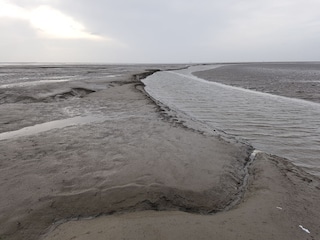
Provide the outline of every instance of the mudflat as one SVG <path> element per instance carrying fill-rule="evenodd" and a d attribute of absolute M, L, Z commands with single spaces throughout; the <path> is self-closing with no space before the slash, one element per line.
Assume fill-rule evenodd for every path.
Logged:
<path fill-rule="evenodd" d="M 33 135 L 5 138 L 0 141 L 1 160 L 0 235 L 0 239 L 213 239 L 319 239 L 320 199 L 319 179 L 304 172 L 283 159 L 261 153 L 253 153 L 252 147 L 207 129 L 199 124 L 157 104 L 144 92 L 140 78 L 148 75 L 132 71 L 126 75 L 104 82 L 108 87 L 97 90 L 81 82 L 73 83 L 72 89 L 84 89 L 80 97 L 56 101 L 32 101 L 22 102 L 12 101 L 1 104 L 0 108 L 3 133 L 57 120 L 83 116 L 97 116 L 92 121 L 44 131 Z"/>
<path fill-rule="evenodd" d="M 320 75 L 320 66 L 319 62 L 289 63 L 282 62 L 284 63 L 249 63 L 224 65 L 224 66 L 213 70 L 198 72 L 194 75 L 204 79 L 229 85 L 250 89 L 282 96 L 301 99 L 314 102 L 320 103 L 320 96 L 319 91 L 320 85 L 319 81 Z"/>
<path fill-rule="evenodd" d="M 228 211 L 224 211 L 211 215 L 192 214 L 179 211 L 146 211 L 99 217 L 92 220 L 70 221 L 57 227 L 44 239 L 48 240 L 69 239 L 95 239 L 99 240 L 106 239 L 220 239 L 224 240 L 235 239 L 261 239 L 265 240 L 272 239 L 319 239 L 319 179 L 316 179 L 290 164 L 284 159 L 259 153 L 250 168 L 250 182 L 245 195 L 240 204 Z"/>

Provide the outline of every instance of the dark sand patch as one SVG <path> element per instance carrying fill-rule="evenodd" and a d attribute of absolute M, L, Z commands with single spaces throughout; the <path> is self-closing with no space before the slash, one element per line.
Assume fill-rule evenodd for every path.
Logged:
<path fill-rule="evenodd" d="M 259 63 L 237 64 L 224 65 L 224 66 L 211 70 L 194 73 L 194 75 L 207 80 L 244 88 L 273 94 L 288 97 L 296 98 L 310 101 L 320 103 L 320 63 L 316 62 L 304 63 Z"/>

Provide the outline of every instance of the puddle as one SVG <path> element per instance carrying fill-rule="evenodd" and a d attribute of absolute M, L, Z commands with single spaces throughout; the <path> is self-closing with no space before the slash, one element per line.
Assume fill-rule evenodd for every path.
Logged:
<path fill-rule="evenodd" d="M 59 80 L 45 80 L 33 81 L 25 82 L 15 83 L 0 85 L 0 88 L 6 88 L 19 87 L 34 86 L 42 84 L 54 83 L 65 82 L 71 81 L 71 79 L 61 79 Z"/>
<path fill-rule="evenodd" d="M 113 121 L 117 120 L 137 118 L 143 118 L 146 116 L 133 115 L 121 112 L 115 114 L 111 114 L 107 116 L 102 115 L 80 116 L 59 120 L 52 121 L 39 124 L 32 126 L 27 127 L 14 131 L 0 133 L 0 141 L 27 136 L 35 135 L 36 134 L 54 129 L 61 129 L 70 126 L 79 125 L 83 125 L 91 123 L 96 123 L 113 120 Z"/>
<path fill-rule="evenodd" d="M 48 131 L 54 129 L 64 128 L 69 126 L 86 124 L 94 122 L 103 122 L 107 118 L 102 116 L 96 115 L 92 115 L 94 116 L 81 116 L 65 119 L 47 122 L 46 123 L 38 124 L 33 126 L 27 127 L 14 131 L 0 133 L 0 141 L 15 138 L 26 136 L 34 135 L 43 132 Z"/>

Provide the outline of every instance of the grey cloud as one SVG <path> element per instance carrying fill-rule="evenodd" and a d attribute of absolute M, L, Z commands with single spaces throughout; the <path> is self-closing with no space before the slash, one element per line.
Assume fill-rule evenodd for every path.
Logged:
<path fill-rule="evenodd" d="M 71 40 L 61 41 L 46 40 L 35 37 L 29 38 L 28 42 L 41 59 L 45 60 L 46 56 L 50 56 L 50 60 L 59 61 L 91 61 L 114 62 L 195 62 L 238 61 L 319 60 L 320 52 L 317 46 L 320 37 L 319 28 L 320 18 L 316 12 L 320 5 L 317 1 L 311 0 L 307 2 L 300 0 L 272 0 L 268 1 L 256 0 L 246 0 L 242 1 L 234 0 L 219 1 L 209 0 L 192 0 L 188 1 L 178 0 L 132 0 L 105 1 L 99 0 L 32 0 L 28 1 L 20 0 L 12 0 L 12 2 L 24 7 L 30 8 L 44 4 L 52 6 L 82 23 L 89 32 L 114 39 L 114 43 Z M 15 27 L 11 24 L 6 26 L 7 35 L 18 41 L 18 36 L 10 33 L 9 28 L 22 32 L 28 27 L 20 25 Z M 8 57 L 1 56 L 0 61 L 5 61 Z M 13 55 L 19 62 L 19 53 Z M 21 49 L 21 57 L 26 56 Z M 26 38 L 22 34 L 20 39 Z"/>

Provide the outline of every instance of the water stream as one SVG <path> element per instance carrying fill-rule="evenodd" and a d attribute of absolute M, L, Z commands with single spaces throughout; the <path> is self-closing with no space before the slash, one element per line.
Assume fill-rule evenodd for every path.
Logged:
<path fill-rule="evenodd" d="M 214 68 L 220 66 L 200 66 L 190 68 L 186 70 L 174 71 L 158 72 L 144 80 L 146 87 L 146 91 L 156 99 L 169 107 L 183 112 L 192 117 L 208 124 L 213 128 L 221 130 L 227 133 L 246 140 L 252 144 L 255 148 L 269 153 L 288 158 L 296 164 L 303 167 L 312 174 L 320 175 L 320 104 L 303 100 L 279 96 L 207 81 L 194 76 L 190 73 L 197 71 Z"/>

